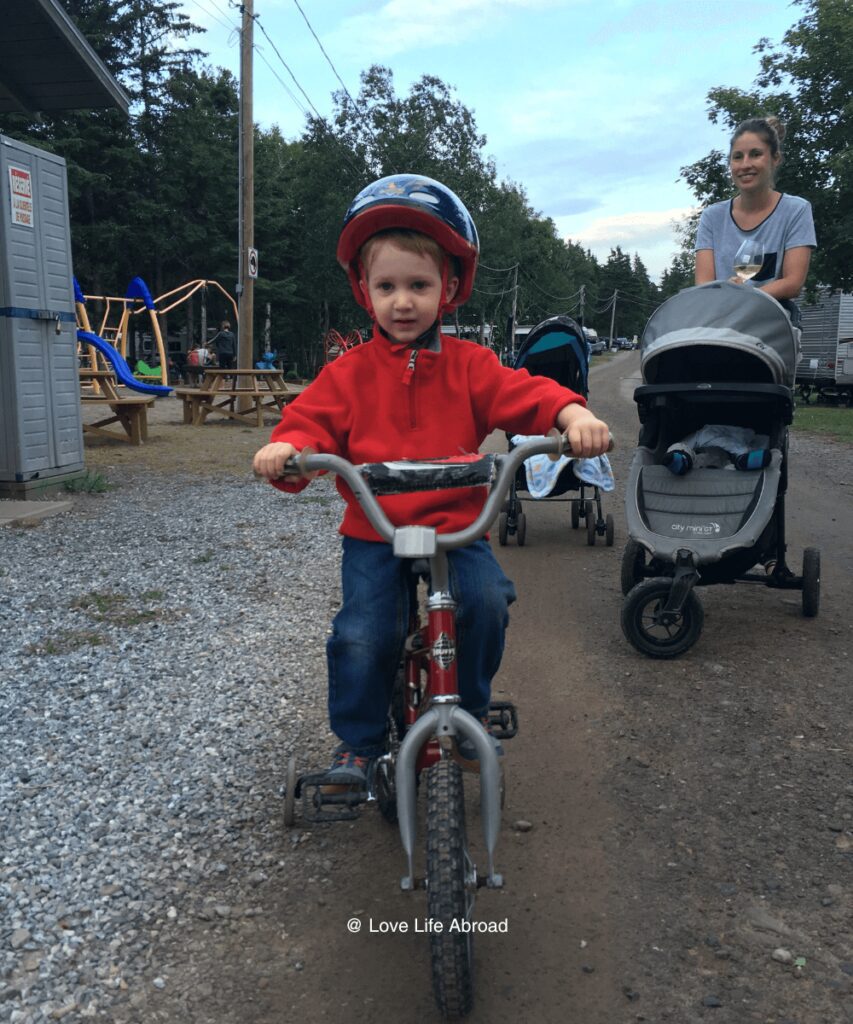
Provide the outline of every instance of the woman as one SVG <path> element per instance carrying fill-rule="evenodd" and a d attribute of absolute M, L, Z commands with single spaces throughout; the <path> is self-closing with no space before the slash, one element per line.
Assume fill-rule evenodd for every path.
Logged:
<path fill-rule="evenodd" d="M 774 188 L 775 173 L 782 160 L 781 142 L 785 134 L 784 128 L 775 117 L 749 119 L 741 123 L 732 137 L 729 158 L 730 174 L 739 191 L 735 197 L 709 206 L 702 212 L 696 238 L 695 284 L 701 284 L 716 280 L 740 281 L 733 274 L 734 258 L 742 242 L 747 239 L 763 243 L 765 256 L 762 268 L 751 282 L 783 303 L 798 297 L 807 276 L 812 249 L 817 246 L 810 202 L 804 199 L 781 193 Z"/>
<path fill-rule="evenodd" d="M 742 283 L 733 273 L 735 256 L 742 242 L 748 239 L 764 244 L 763 265 L 751 282 L 788 308 L 795 323 L 798 318 L 797 307 L 791 303 L 799 294 L 806 280 L 812 251 L 817 246 L 810 202 L 802 198 L 781 193 L 774 188 L 775 173 L 782 161 L 781 144 L 785 134 L 784 126 L 774 117 L 748 119 L 738 126 L 732 138 L 729 156 L 730 174 L 739 191 L 735 198 L 711 205 L 702 212 L 696 236 L 695 284 L 719 280 Z M 766 574 L 771 575 L 776 571 L 777 559 L 770 557 L 762 562 Z"/>

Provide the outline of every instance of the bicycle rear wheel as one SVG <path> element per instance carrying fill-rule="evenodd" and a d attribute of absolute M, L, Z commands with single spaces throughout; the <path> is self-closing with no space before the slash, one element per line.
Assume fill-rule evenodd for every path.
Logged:
<path fill-rule="evenodd" d="M 462 772 L 458 764 L 450 760 L 440 760 L 426 774 L 427 807 L 426 820 L 426 874 L 429 918 L 433 929 L 430 936 L 433 989 L 438 1007 L 445 1016 L 460 1017 L 470 1012 L 473 1004 L 473 960 L 472 933 L 468 930 L 472 920 L 476 874 L 467 849 Z"/>

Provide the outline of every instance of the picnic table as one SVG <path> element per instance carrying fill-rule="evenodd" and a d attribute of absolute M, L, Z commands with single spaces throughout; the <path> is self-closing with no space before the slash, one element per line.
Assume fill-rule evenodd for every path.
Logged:
<path fill-rule="evenodd" d="M 124 393 L 120 392 L 113 371 L 82 368 L 78 370 L 81 387 L 81 401 L 83 405 L 108 405 L 112 414 L 93 423 L 82 423 L 84 434 L 96 435 L 136 445 L 141 444 L 148 439 L 147 410 L 155 400 L 152 396 L 136 394 L 129 397 Z M 122 431 L 108 429 L 112 424 L 120 424 Z"/>
<path fill-rule="evenodd" d="M 284 405 L 303 391 L 305 386 L 286 383 L 281 369 L 228 369 L 206 367 L 198 387 L 176 387 L 173 392 L 183 400 L 183 423 L 202 425 L 210 414 L 214 414 L 259 427 L 263 427 L 265 410 L 273 409 L 278 415 Z"/>

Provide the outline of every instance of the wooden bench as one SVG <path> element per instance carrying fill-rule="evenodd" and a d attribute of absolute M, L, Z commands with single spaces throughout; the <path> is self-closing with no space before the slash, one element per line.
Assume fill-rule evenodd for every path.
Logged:
<path fill-rule="evenodd" d="M 278 414 L 286 403 L 293 400 L 304 389 L 290 388 L 284 391 L 265 389 L 231 388 L 217 388 L 213 390 L 179 387 L 173 391 L 183 402 L 183 422 L 198 425 L 203 424 L 211 413 L 223 416 L 245 424 L 263 427 L 265 411 L 272 410 Z M 247 404 L 247 408 L 240 410 L 240 404 Z"/>
<path fill-rule="evenodd" d="M 198 405 L 202 399 L 209 400 L 211 392 L 192 387 L 177 387 L 173 388 L 173 394 L 182 400 L 183 406 L 183 424 L 195 424 L 198 411 Z"/>
<path fill-rule="evenodd" d="M 155 402 L 154 397 L 129 397 L 113 398 L 100 395 L 84 395 L 80 398 L 83 405 L 109 405 L 113 415 L 99 420 L 94 423 L 83 423 L 83 433 L 122 441 L 138 446 L 148 439 L 147 410 Z M 106 429 L 109 425 L 120 423 L 124 433 Z"/>

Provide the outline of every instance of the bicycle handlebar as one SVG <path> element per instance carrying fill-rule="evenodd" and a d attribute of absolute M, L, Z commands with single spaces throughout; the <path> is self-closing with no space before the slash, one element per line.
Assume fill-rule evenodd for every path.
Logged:
<path fill-rule="evenodd" d="M 477 518 L 468 526 L 458 532 L 436 535 L 437 547 L 446 551 L 469 545 L 483 536 L 494 519 L 517 470 L 526 459 L 539 454 L 547 454 L 555 461 L 572 450 L 567 438 L 555 428 L 546 437 L 525 442 L 505 454 L 494 456 L 497 474 L 492 480 L 487 498 Z M 401 529 L 391 523 L 359 467 L 338 455 L 320 454 L 305 449 L 289 460 L 285 467 L 285 475 L 307 476 L 325 471 L 337 474 L 347 483 L 374 529 L 388 544 L 393 544 L 396 530 Z M 423 462 L 411 461 L 411 467 L 430 467 L 440 475 L 442 465 L 428 460 Z M 426 489 L 445 489 L 453 484 L 437 484 Z M 611 437 L 609 451 L 614 446 Z M 448 463 L 448 468 L 459 464 Z"/>

